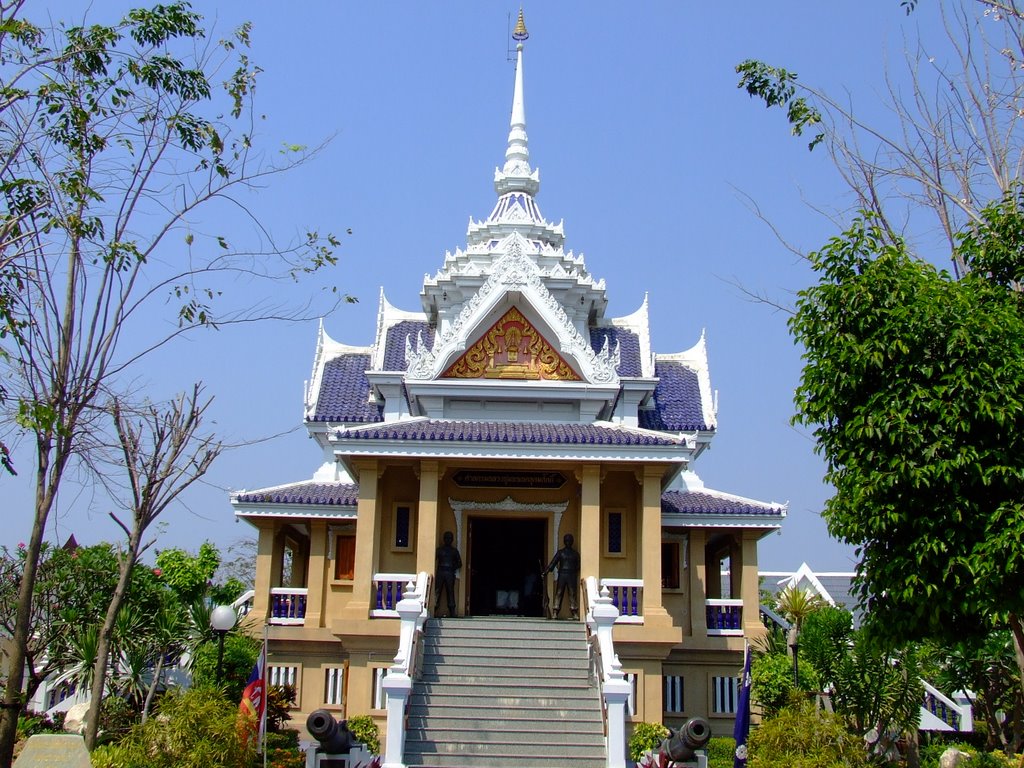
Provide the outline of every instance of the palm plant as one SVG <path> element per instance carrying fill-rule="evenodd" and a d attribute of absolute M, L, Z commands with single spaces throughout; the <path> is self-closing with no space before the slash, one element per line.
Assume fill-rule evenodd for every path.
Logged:
<path fill-rule="evenodd" d="M 780 592 L 776 599 L 777 610 L 792 624 L 789 631 L 788 644 L 792 649 L 795 684 L 799 687 L 799 672 L 798 659 L 799 637 L 804 621 L 808 616 L 824 607 L 827 603 L 818 595 L 807 589 L 792 584 Z"/>

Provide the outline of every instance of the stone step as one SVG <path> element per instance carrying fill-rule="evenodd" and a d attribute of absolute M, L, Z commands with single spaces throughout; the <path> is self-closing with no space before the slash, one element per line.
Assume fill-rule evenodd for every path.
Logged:
<path fill-rule="evenodd" d="M 520 753 L 500 756 L 496 755 L 488 756 L 485 761 L 473 754 L 426 754 L 406 757 L 405 761 L 408 768 L 605 768 L 605 758 L 579 757 L 528 755 Z"/>
<path fill-rule="evenodd" d="M 577 718 L 589 720 L 594 717 L 602 718 L 600 702 L 581 701 L 568 703 L 563 700 L 540 703 L 534 702 L 526 705 L 519 701 L 508 707 L 491 701 L 488 706 L 482 706 L 480 702 L 467 702 L 456 697 L 440 700 L 436 696 L 433 701 L 410 699 L 407 712 L 410 718 L 437 718 L 439 722 L 448 719 L 474 719 L 484 721 L 495 721 L 499 729 L 506 722 L 542 720 L 552 722 L 572 722 Z"/>
<path fill-rule="evenodd" d="M 508 738 L 507 734 L 504 741 L 442 742 L 422 742 L 407 740 L 406 745 L 410 764 L 430 754 L 449 756 L 458 755 L 474 755 L 478 757 L 519 756 L 527 757 L 556 758 L 576 757 L 605 760 L 603 739 L 600 743 L 568 743 L 544 745 L 524 743 L 517 738 Z M 518 737 L 519 733 L 511 736 Z"/>
<path fill-rule="evenodd" d="M 569 669 L 555 670 L 539 668 L 531 672 L 520 667 L 513 669 L 489 669 L 485 667 L 461 665 L 457 666 L 443 666 L 432 668 L 424 668 L 417 680 L 426 683 L 481 684 L 485 683 L 513 687 L 535 685 L 540 681 L 551 683 L 557 680 L 590 687 L 590 676 L 587 669 Z"/>
<path fill-rule="evenodd" d="M 568 733 L 548 727 L 531 730 L 501 731 L 476 730 L 471 728 L 448 728 L 432 727 L 428 730 L 420 728 L 411 728 L 407 731 L 406 742 L 408 748 L 423 751 L 419 745 L 429 742 L 445 744 L 464 744 L 509 743 L 513 740 L 524 748 L 534 745 L 557 746 L 587 746 L 603 748 L 604 736 L 599 723 L 594 728 L 576 730 Z"/>
<path fill-rule="evenodd" d="M 446 654 L 443 656 L 425 656 L 420 666 L 420 671 L 425 674 L 445 670 L 485 670 L 498 677 L 540 675 L 546 676 L 554 674 L 589 674 L 591 666 L 588 658 L 578 656 L 557 659 L 531 658 L 518 660 L 514 662 L 496 664 L 493 659 L 489 659 L 483 656 L 467 656 Z"/>
<path fill-rule="evenodd" d="M 476 712 L 478 716 L 488 715 L 498 717 L 494 713 L 501 712 L 513 715 L 558 719 L 571 719 L 574 713 L 601 713 L 600 702 L 595 699 L 593 703 L 583 700 L 567 700 L 562 697 L 545 699 L 534 697 L 525 698 L 512 696 L 506 697 L 461 697 L 454 695 L 436 694 L 431 697 L 421 697 L 411 698 L 409 704 L 411 713 L 429 715 L 451 716 L 464 712 L 468 709 Z"/>
<path fill-rule="evenodd" d="M 447 709 L 443 712 L 433 711 L 428 714 L 414 714 L 410 711 L 407 721 L 407 727 L 411 730 L 428 728 L 443 730 L 485 730 L 493 728 L 504 729 L 514 732 L 533 732 L 545 729 L 553 729 L 564 733 L 561 723 L 570 722 L 582 729 L 596 728 L 598 732 L 603 732 L 603 722 L 600 709 L 588 710 L 538 710 L 533 717 L 531 710 L 494 710 L 483 713 L 468 709 L 459 713 Z"/>
<path fill-rule="evenodd" d="M 587 639 L 580 633 L 569 636 L 547 635 L 540 637 L 521 637 L 514 635 L 496 635 L 492 637 L 476 635 L 455 635 L 446 633 L 442 635 L 424 635 L 421 645 L 428 650 L 451 647 L 458 648 L 480 648 L 484 650 L 498 648 L 519 648 L 525 653 L 533 649 L 554 650 L 564 649 L 579 650 L 587 647 Z"/>

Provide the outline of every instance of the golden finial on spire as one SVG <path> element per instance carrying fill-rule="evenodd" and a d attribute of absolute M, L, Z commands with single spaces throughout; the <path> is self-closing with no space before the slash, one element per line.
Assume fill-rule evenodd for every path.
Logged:
<path fill-rule="evenodd" d="M 522 6 L 519 11 L 517 22 L 512 34 L 512 38 L 520 42 L 525 40 L 530 36 L 525 25 Z"/>

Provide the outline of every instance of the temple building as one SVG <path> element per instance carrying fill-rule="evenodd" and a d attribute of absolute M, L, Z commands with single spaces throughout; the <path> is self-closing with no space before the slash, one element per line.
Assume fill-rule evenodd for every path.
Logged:
<path fill-rule="evenodd" d="M 449 531 L 463 563 L 455 583 L 457 621 L 468 625 L 483 617 L 512 626 L 523 617 L 543 618 L 554 609 L 554 579 L 541 573 L 570 533 L 580 560 L 579 618 L 571 616 L 569 595 L 551 624 L 589 627 L 596 601 L 618 611 L 611 634 L 627 690 L 626 721 L 677 724 L 690 715 L 708 716 L 717 734 L 731 731 L 745 639 L 764 631 L 758 615 L 758 540 L 780 527 L 787 508 L 706 488 L 693 470 L 717 432 L 717 417 L 704 336 L 698 327 L 669 354 L 651 349 L 647 298 L 631 315 L 609 317 L 606 284 L 589 273 L 583 255 L 566 249 L 563 225 L 545 219 L 538 202 L 539 172 L 530 165 L 524 101 L 523 25 L 520 17 L 511 122 L 503 164 L 493 174 L 497 198 L 487 216 L 469 223 L 465 246 L 445 254 L 439 269 L 424 280 L 416 310 L 409 298 L 394 306 L 381 291 L 375 334 L 365 347 L 333 340 L 321 324 L 305 400 L 305 425 L 323 453 L 308 480 L 232 494 L 233 512 L 258 530 L 258 562 L 249 627 L 268 625 L 270 683 L 291 683 L 297 688 L 297 719 L 322 706 L 347 716 L 371 714 L 387 727 L 386 677 L 400 646 L 399 602 L 413 590 L 420 595 L 426 627 L 433 622 L 435 553 Z"/>

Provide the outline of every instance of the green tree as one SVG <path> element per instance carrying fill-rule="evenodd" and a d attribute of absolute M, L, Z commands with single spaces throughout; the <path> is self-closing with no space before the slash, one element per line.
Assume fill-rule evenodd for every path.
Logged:
<path fill-rule="evenodd" d="M 160 577 L 185 605 L 189 605 L 206 595 L 208 587 L 220 563 L 220 555 L 216 547 L 208 541 L 204 541 L 195 555 L 179 548 L 167 548 L 157 553 L 156 562 Z"/>
<path fill-rule="evenodd" d="M 269 166 L 253 148 L 253 86 L 259 70 L 245 54 L 250 30 L 246 24 L 221 45 L 206 44 L 202 19 L 183 1 L 132 11 L 113 24 L 36 26 L 21 16 L 22 2 L 0 4 L 0 63 L 6 68 L 0 101 L 0 186 L 6 205 L 0 228 L 0 357 L 10 376 L 2 377 L 17 425 L 31 436 L 36 492 L 12 639 L 0 725 L 0 767 L 10 765 L 19 710 L 37 570 L 47 522 L 68 469 L 95 449 L 94 437 L 111 431 L 102 419 L 113 397 L 130 395 L 132 371 L 146 356 L 192 330 L 305 313 L 254 300 L 255 283 L 292 279 L 335 262 L 336 238 L 311 231 L 291 245 L 277 245 L 256 225 L 256 237 L 268 247 L 247 247 L 234 234 L 197 232 L 193 224 L 202 211 L 208 221 L 231 220 L 216 206 L 236 204 L 247 210 L 238 196 L 273 173 L 301 163 L 310 154 L 300 150 L 282 155 L 281 166 Z"/>
<path fill-rule="evenodd" d="M 982 222 L 959 241 L 958 256 L 969 269 L 960 281 L 909 254 L 903 242 L 881 231 L 872 217 L 862 219 L 810 258 L 819 283 L 801 292 L 790 328 L 804 350 L 804 370 L 796 394 L 797 422 L 812 427 L 835 492 L 823 512 L 832 535 L 857 546 L 860 559 L 855 587 L 873 633 L 895 646 L 912 639 L 982 636 L 998 625 L 1012 631 L 1019 669 L 1024 669 L 1024 595 L 1019 581 L 1024 552 L 1024 296 L 1007 285 L 1006 275 L 1021 275 L 1021 250 L 1008 248 L 1006 232 L 1020 231 L 1020 197 L 1013 195 L 981 212 Z"/>

